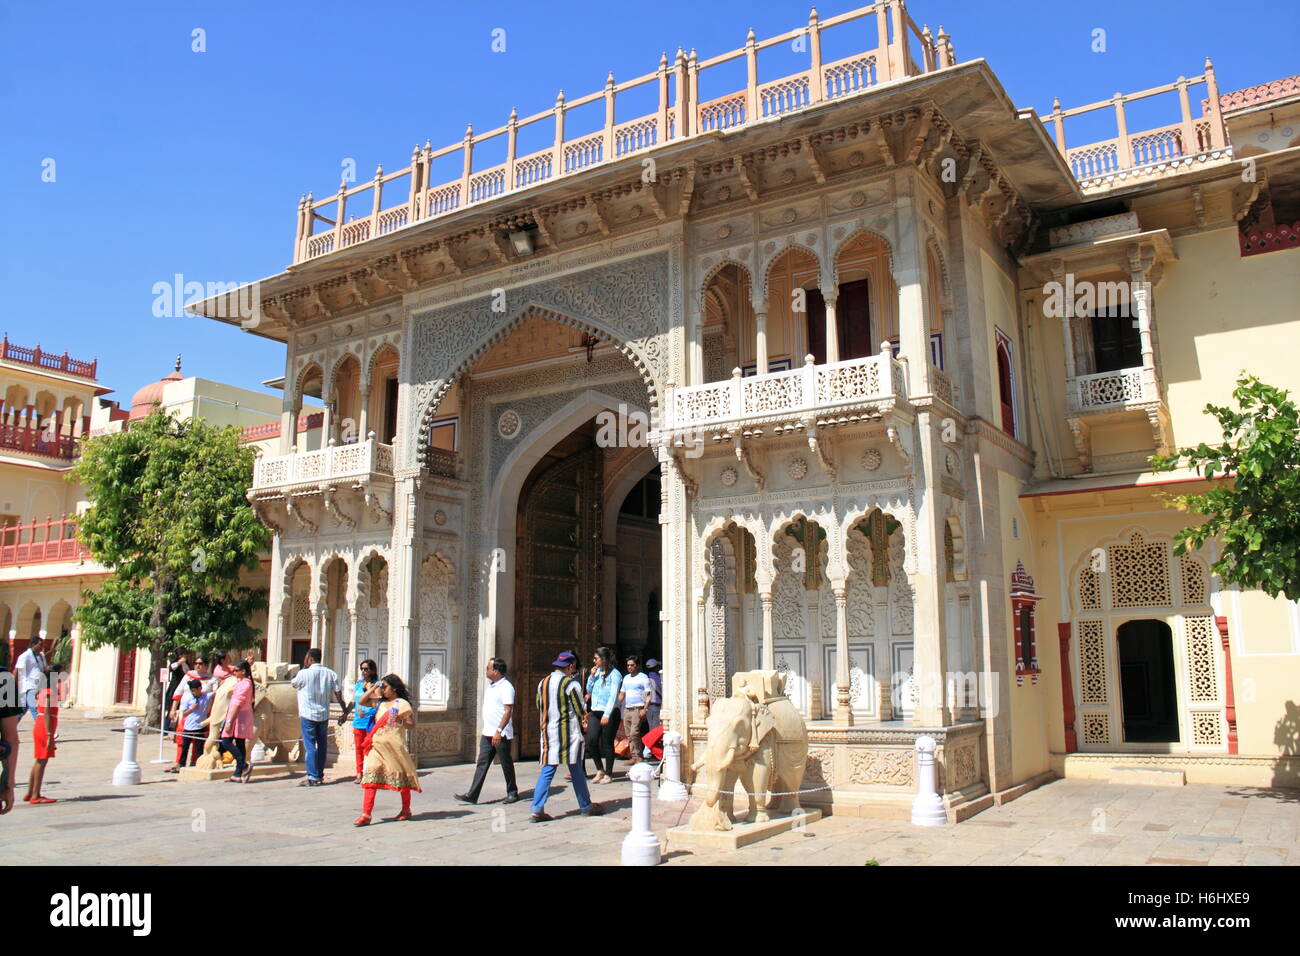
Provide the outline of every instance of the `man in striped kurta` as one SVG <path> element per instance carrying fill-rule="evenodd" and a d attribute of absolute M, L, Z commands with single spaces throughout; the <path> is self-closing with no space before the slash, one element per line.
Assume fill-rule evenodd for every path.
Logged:
<path fill-rule="evenodd" d="M 581 814 L 585 816 L 601 815 L 604 811 L 600 806 L 591 802 L 584 768 L 584 743 L 587 718 L 583 701 L 582 685 L 573 677 L 577 662 L 575 654 L 565 651 L 553 663 L 554 670 L 538 684 L 537 695 L 540 729 L 541 772 L 535 788 L 531 809 L 533 822 L 541 822 L 553 819 L 544 810 L 556 768 L 562 764 L 568 767 Z"/>

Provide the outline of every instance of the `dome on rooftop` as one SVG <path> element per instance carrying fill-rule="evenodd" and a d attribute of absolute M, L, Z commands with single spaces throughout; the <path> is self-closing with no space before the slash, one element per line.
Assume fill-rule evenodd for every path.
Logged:
<path fill-rule="evenodd" d="M 155 382 L 144 386 L 135 393 L 132 399 L 129 420 L 135 421 L 145 418 L 153 411 L 155 406 L 161 404 L 165 387 L 168 383 L 183 380 L 181 372 L 181 356 L 177 355 L 174 370 L 171 374 Z"/>

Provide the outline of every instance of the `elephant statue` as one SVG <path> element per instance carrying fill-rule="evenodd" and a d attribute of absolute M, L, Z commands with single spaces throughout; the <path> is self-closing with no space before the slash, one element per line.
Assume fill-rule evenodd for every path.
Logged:
<path fill-rule="evenodd" d="M 297 665 L 254 662 L 254 718 L 255 736 L 249 743 L 249 755 L 259 740 L 266 749 L 269 761 L 276 763 L 289 763 L 301 759 L 302 748 L 296 691 L 289 682 L 299 669 Z M 219 749 L 220 730 L 224 721 L 229 701 L 237 680 L 234 675 L 228 675 L 216 689 L 212 706 L 206 722 L 207 735 L 202 754 L 196 763 L 197 769 L 216 770 L 223 768 L 223 759 Z"/>
<path fill-rule="evenodd" d="M 273 763 L 292 763 L 300 761 L 304 752 L 297 700 L 297 691 L 289 682 L 299 669 L 292 665 L 265 665 L 259 662 L 255 666 L 255 686 L 254 709 L 255 741 L 261 742 L 266 752 L 266 760 Z"/>
<path fill-rule="evenodd" d="M 693 765 L 696 787 L 704 801 L 691 817 L 688 826 L 694 830 L 731 830 L 734 787 L 739 780 L 749 800 L 743 822 L 767 822 L 772 814 L 787 815 L 800 809 L 799 796 L 808 750 L 807 730 L 802 716 L 785 694 L 785 678 L 776 671 L 753 671 L 734 674 L 732 695 L 713 704 L 707 722 L 707 741 L 702 758 Z"/>

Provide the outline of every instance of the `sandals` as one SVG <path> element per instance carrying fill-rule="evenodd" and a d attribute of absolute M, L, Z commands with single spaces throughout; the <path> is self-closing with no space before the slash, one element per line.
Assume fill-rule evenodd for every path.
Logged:
<path fill-rule="evenodd" d="M 41 796 L 39 797 L 31 798 L 29 802 L 34 805 L 37 804 L 51 804 L 59 801 L 56 798 L 52 798 Z"/>
<path fill-rule="evenodd" d="M 393 821 L 406 821 L 411 819 L 412 815 L 410 811 L 404 811 L 399 812 L 395 817 L 392 818 Z"/>
<path fill-rule="evenodd" d="M 353 824 L 355 827 L 368 826 L 371 822 L 371 816 L 363 814 L 356 819 Z"/>

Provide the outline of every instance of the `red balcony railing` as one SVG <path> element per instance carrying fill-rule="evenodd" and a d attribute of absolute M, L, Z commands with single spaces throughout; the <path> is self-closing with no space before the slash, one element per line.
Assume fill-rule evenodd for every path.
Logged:
<path fill-rule="evenodd" d="M 20 424 L 2 423 L 0 427 L 0 449 L 10 449 L 50 458 L 71 461 L 79 455 L 78 437 L 64 434 L 55 435 L 47 439 L 48 429 Z"/>
<path fill-rule="evenodd" d="M 22 347 L 9 342 L 6 334 L 0 342 L 0 359 L 64 373 L 95 381 L 97 372 L 97 359 L 87 361 L 71 358 L 66 351 L 61 354 L 43 351 L 39 344 L 33 348 Z"/>
<path fill-rule="evenodd" d="M 7 566 L 77 560 L 89 556 L 90 552 L 76 540 L 76 520 L 68 515 L 54 520 L 51 515 L 44 522 L 34 521 L 28 524 L 14 524 L 0 529 L 0 566 Z"/>

